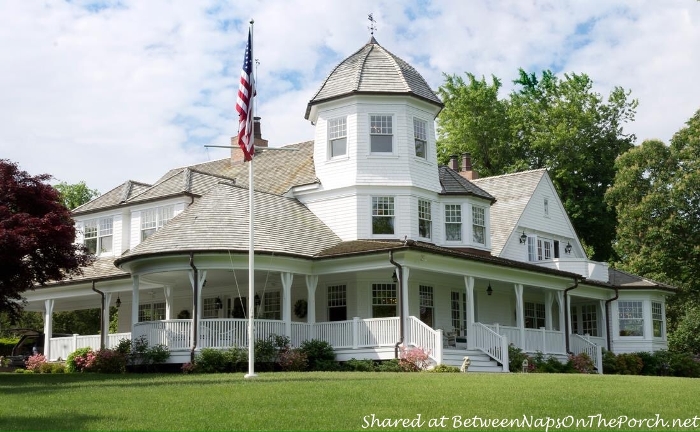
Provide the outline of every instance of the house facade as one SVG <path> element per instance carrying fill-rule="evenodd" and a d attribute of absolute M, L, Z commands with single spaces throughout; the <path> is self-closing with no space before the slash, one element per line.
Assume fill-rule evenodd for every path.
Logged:
<path fill-rule="evenodd" d="M 54 311 L 101 307 L 108 317 L 110 304 L 119 306 L 119 334 L 109 335 L 105 324 L 105 345 L 115 344 L 121 337 L 141 338 L 170 347 L 173 362 L 186 362 L 202 347 L 247 346 L 247 318 L 253 313 L 257 338 L 286 334 L 296 346 L 307 339 L 323 339 L 334 345 L 339 361 L 352 358 L 393 359 L 400 345 L 425 348 L 436 363 L 459 364 L 466 354 L 473 358 L 471 371 L 508 371 L 507 345 L 513 344 L 527 351 L 564 356 L 570 352 L 588 352 L 602 372 L 601 348 L 619 352 L 666 349 L 665 300 L 673 288 L 589 261 L 545 169 L 479 179 L 467 154 L 453 158 L 449 166 L 438 166 L 434 122 L 443 105 L 418 72 L 406 62 L 387 51 L 373 38 L 334 68 L 307 105 L 305 116 L 315 127 L 314 141 L 272 148 L 262 138 L 260 123 L 256 123 L 255 192 L 255 262 L 254 311 L 248 311 L 248 166 L 239 150 L 233 147 L 230 158 L 172 169 L 151 185 L 130 180 L 73 211 L 80 242 L 97 255 L 97 261 L 80 275 L 27 292 L 28 309 L 45 313 L 45 334 L 50 335 Z M 99 335 L 77 335 L 71 338 L 47 338 L 45 352 L 50 359 L 63 358 L 76 347 L 101 345 Z"/>

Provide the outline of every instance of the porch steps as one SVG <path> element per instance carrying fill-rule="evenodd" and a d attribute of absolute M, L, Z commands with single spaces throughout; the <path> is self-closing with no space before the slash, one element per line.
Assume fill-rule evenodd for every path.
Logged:
<path fill-rule="evenodd" d="M 478 350 L 454 349 L 443 349 L 443 364 L 452 366 L 461 367 L 464 357 L 468 356 L 471 362 L 468 372 L 491 373 L 499 373 L 503 372 L 503 368 L 498 363 L 482 352 Z"/>

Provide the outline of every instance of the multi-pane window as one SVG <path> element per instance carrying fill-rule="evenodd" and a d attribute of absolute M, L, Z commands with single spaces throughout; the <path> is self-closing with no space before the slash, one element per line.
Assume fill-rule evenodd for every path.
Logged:
<path fill-rule="evenodd" d="M 332 119 L 328 121 L 328 133 L 330 156 L 332 158 L 346 155 L 347 151 L 347 126 L 346 117 L 341 117 L 343 118 Z"/>
<path fill-rule="evenodd" d="M 472 206 L 472 215 L 473 237 L 473 242 L 477 244 L 485 244 L 486 225 L 485 224 L 485 209 L 482 207 Z"/>
<path fill-rule="evenodd" d="M 451 295 L 451 317 L 452 327 L 456 329 L 461 327 L 460 322 L 461 324 L 461 318 L 459 296 L 460 293 L 452 290 Z"/>
<path fill-rule="evenodd" d="M 620 336 L 643 336 L 643 323 L 644 325 L 642 302 L 640 301 L 618 301 L 618 311 L 619 333 Z"/>
<path fill-rule="evenodd" d="M 434 304 L 433 293 L 433 287 L 431 286 L 419 285 L 419 294 L 420 316 L 420 320 L 427 325 L 431 327 L 433 326 L 433 308 Z"/>
<path fill-rule="evenodd" d="M 158 302 L 156 303 L 148 303 L 139 305 L 139 322 L 161 320 L 165 320 L 165 312 L 166 306 L 165 302 Z"/>
<path fill-rule="evenodd" d="M 84 222 L 84 244 L 90 253 L 98 255 L 102 253 L 110 253 L 113 249 L 113 217 L 105 217 L 107 218 L 92 219 Z"/>
<path fill-rule="evenodd" d="M 525 328 L 537 329 L 545 326 L 545 308 L 543 303 L 524 302 L 524 310 Z"/>
<path fill-rule="evenodd" d="M 580 334 L 578 330 L 578 320 L 577 309 L 574 305 L 571 308 L 571 325 L 572 333 L 576 334 Z"/>
<path fill-rule="evenodd" d="M 346 285 L 328 286 L 328 321 L 343 321 L 347 319 L 347 294 Z"/>
<path fill-rule="evenodd" d="M 173 216 L 174 209 L 172 205 L 159 207 L 142 211 L 141 218 L 141 240 L 143 241 L 165 225 Z"/>
<path fill-rule="evenodd" d="M 281 296 L 279 290 L 274 292 L 268 292 L 264 294 L 263 305 L 262 318 L 265 319 L 281 320 Z"/>
<path fill-rule="evenodd" d="M 397 316 L 397 299 L 396 284 L 372 284 L 372 317 L 377 318 Z"/>
<path fill-rule="evenodd" d="M 597 323 L 597 309 L 595 305 L 582 305 L 581 308 L 581 319 L 583 330 L 583 334 L 587 334 L 591 336 L 598 336 Z"/>
<path fill-rule="evenodd" d="M 461 241 L 462 224 L 461 209 L 461 205 L 457 204 L 445 204 L 445 235 L 446 241 Z"/>
<path fill-rule="evenodd" d="M 372 234 L 394 234 L 394 197 L 372 197 Z"/>
<path fill-rule="evenodd" d="M 546 260 L 551 260 L 554 256 L 559 254 L 554 249 L 554 242 L 550 239 L 540 238 L 536 236 L 528 236 L 527 240 L 528 250 L 528 260 L 532 262 Z"/>
<path fill-rule="evenodd" d="M 662 302 L 651 302 L 652 310 L 652 317 L 653 333 L 653 337 L 663 337 L 664 328 L 663 323 Z"/>
<path fill-rule="evenodd" d="M 431 239 L 431 205 L 430 201 L 424 200 L 418 200 L 418 214 L 419 236 L 421 237 Z"/>
<path fill-rule="evenodd" d="M 373 153 L 393 153 L 393 138 L 392 115 L 370 115 L 370 151 Z"/>
<path fill-rule="evenodd" d="M 426 151 L 427 145 L 426 122 L 422 120 L 414 118 L 413 122 L 414 126 L 415 153 L 416 157 L 426 158 L 427 150 Z"/>
<path fill-rule="evenodd" d="M 218 318 L 218 310 L 215 296 L 208 298 L 203 298 L 202 318 Z"/>

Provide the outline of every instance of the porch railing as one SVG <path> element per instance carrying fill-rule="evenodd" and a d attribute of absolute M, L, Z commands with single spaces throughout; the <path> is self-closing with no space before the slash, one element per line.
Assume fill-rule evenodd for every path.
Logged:
<path fill-rule="evenodd" d="M 99 349 L 101 342 L 100 335 L 76 335 L 64 337 L 51 338 L 49 344 L 49 351 L 50 361 L 65 360 L 70 353 L 80 348 L 86 348 Z M 131 337 L 131 333 L 116 333 L 107 335 L 106 348 L 115 348 L 121 339 Z"/>
<path fill-rule="evenodd" d="M 441 364 L 443 359 L 442 357 L 443 347 L 442 332 L 438 330 L 434 330 L 419 319 L 414 316 L 410 316 L 409 319 L 408 345 L 422 348 L 427 351 L 429 355 L 437 364 Z"/>
<path fill-rule="evenodd" d="M 485 353 L 502 365 L 504 373 L 509 371 L 508 342 L 508 337 L 498 333 L 482 323 L 476 322 L 473 323 L 469 337 L 473 340 L 474 347 Z"/>
<path fill-rule="evenodd" d="M 503 326 L 496 324 L 490 324 L 486 326 L 500 335 L 506 336 L 513 345 L 527 352 L 534 352 L 539 351 L 543 353 L 562 354 L 566 354 L 564 332 L 553 330 L 547 330 L 543 328 L 537 329 L 524 329 L 524 341 L 521 335 L 521 329 L 517 327 Z"/>
<path fill-rule="evenodd" d="M 577 334 L 571 334 L 570 347 L 572 352 L 577 355 L 581 353 L 586 353 L 592 360 L 596 369 L 599 374 L 603 374 L 602 351 L 602 347 L 594 343 L 585 337 Z"/>

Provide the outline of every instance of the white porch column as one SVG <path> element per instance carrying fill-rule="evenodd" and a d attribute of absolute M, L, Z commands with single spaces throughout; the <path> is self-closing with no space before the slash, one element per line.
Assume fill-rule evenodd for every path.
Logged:
<path fill-rule="evenodd" d="M 400 282 L 401 284 L 401 291 L 402 305 L 404 321 L 404 329 L 405 335 L 404 346 L 406 346 L 410 340 L 409 314 L 409 309 L 408 282 L 410 270 L 408 267 L 404 266 L 402 268 L 402 273 Z"/>
<path fill-rule="evenodd" d="M 566 330 L 570 336 L 572 333 L 572 325 L 571 304 L 571 296 L 567 295 L 566 299 L 565 312 L 567 314 L 568 320 L 568 324 Z"/>
<path fill-rule="evenodd" d="M 52 336 L 53 330 L 52 316 L 54 307 L 54 299 L 49 299 L 45 301 L 44 329 L 45 340 L 44 343 L 44 350 L 43 354 L 47 359 L 51 359 L 50 344 L 50 340 Z"/>
<path fill-rule="evenodd" d="M 281 279 L 283 291 L 282 300 L 282 318 L 285 324 L 285 336 L 291 338 L 291 287 L 293 280 L 293 273 L 281 273 Z"/>
<path fill-rule="evenodd" d="M 600 315 L 599 316 L 600 328 L 601 330 L 599 336 L 602 336 L 606 342 L 603 348 L 607 348 L 607 320 L 605 310 L 605 300 L 599 300 Z"/>
<path fill-rule="evenodd" d="M 563 298 L 563 291 L 557 291 L 556 296 L 557 303 L 559 308 L 559 329 L 563 334 L 567 331 L 564 324 L 565 324 L 565 311 Z"/>
<path fill-rule="evenodd" d="M 134 326 L 138 323 L 139 315 L 139 276 L 135 274 L 132 278 L 132 313 L 131 321 L 132 323 L 131 328 L 132 334 L 134 331 Z"/>
<path fill-rule="evenodd" d="M 202 312 L 203 308 L 202 303 L 202 296 L 203 286 L 206 279 L 207 271 L 205 270 L 199 270 L 198 273 L 197 289 L 198 293 L 197 304 L 197 312 L 198 320 L 202 320 Z M 193 291 L 194 289 L 194 271 L 190 269 L 189 273 L 189 277 Z"/>
<path fill-rule="evenodd" d="M 107 339 L 106 335 L 110 334 L 109 333 L 110 317 L 110 308 L 112 296 L 112 293 L 106 292 L 104 293 L 105 299 L 103 313 L 103 327 L 102 331 L 105 336 L 105 340 L 106 348 L 109 348 Z"/>
<path fill-rule="evenodd" d="M 516 314 L 517 326 L 520 332 L 520 348 L 524 350 L 526 349 L 525 342 L 525 332 L 524 313 L 523 290 L 523 284 L 514 284 L 515 293 L 516 297 Z"/>
<path fill-rule="evenodd" d="M 546 330 L 553 330 L 552 308 L 553 302 L 553 296 L 551 291 L 547 290 L 545 293 L 545 326 Z"/>
<path fill-rule="evenodd" d="M 474 312 L 474 285 L 475 281 L 474 277 L 470 276 L 464 276 L 466 291 L 467 304 L 465 313 L 466 315 L 467 327 L 464 336 L 467 336 L 467 345 L 468 349 L 473 349 L 473 338 L 469 337 L 469 333 L 472 329 L 475 321 Z"/>
<path fill-rule="evenodd" d="M 316 321 L 315 312 L 316 307 L 315 300 L 315 294 L 318 282 L 318 275 L 306 275 L 307 297 L 308 297 L 307 304 L 307 323 L 312 324 L 309 328 L 309 338 L 314 340 L 315 336 L 315 329 L 313 325 Z"/>
<path fill-rule="evenodd" d="M 165 319 L 168 320 L 172 319 L 172 304 L 173 300 L 172 295 L 172 291 L 173 291 L 171 286 L 166 286 L 162 289 L 164 289 L 164 295 L 166 303 L 165 315 Z"/>

